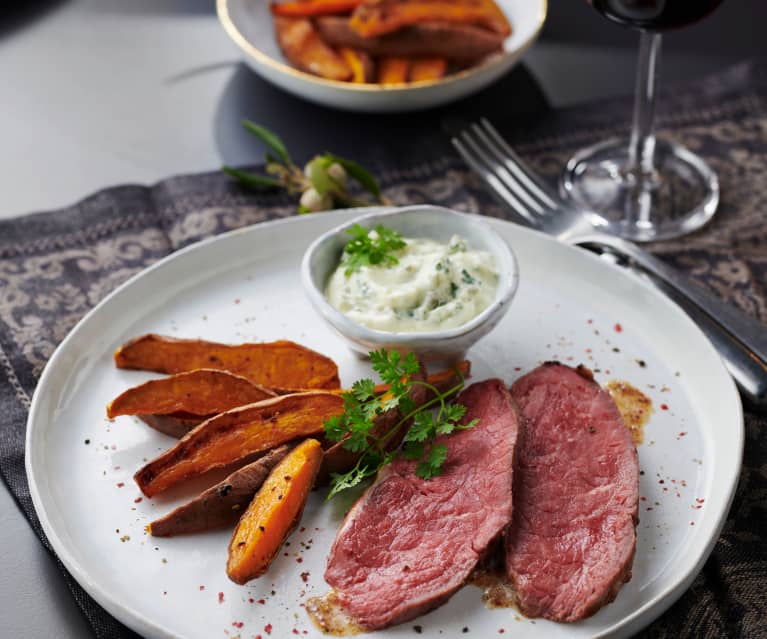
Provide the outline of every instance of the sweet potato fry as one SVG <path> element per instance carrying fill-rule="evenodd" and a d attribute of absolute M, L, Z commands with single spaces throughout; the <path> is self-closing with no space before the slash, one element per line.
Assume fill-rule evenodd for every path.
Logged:
<path fill-rule="evenodd" d="M 447 69 L 447 59 L 440 57 L 431 57 L 427 58 L 416 58 L 411 63 L 409 79 L 412 82 L 439 80 L 445 76 Z"/>
<path fill-rule="evenodd" d="M 504 36 L 477 26 L 440 22 L 416 24 L 388 34 L 374 37 L 363 37 L 351 28 L 349 18 L 334 16 L 326 16 L 315 19 L 316 27 L 322 38 L 330 45 L 336 47 L 349 47 L 367 52 L 373 56 L 427 57 L 432 56 L 443 57 L 460 65 L 474 64 L 503 47 Z"/>
<path fill-rule="evenodd" d="M 243 584 L 265 573 L 269 565 L 289 534 L 299 521 L 322 461 L 323 454 L 319 441 L 308 438 L 290 452 L 272 471 L 238 523 L 230 542 L 226 570 L 230 579 L 239 584 Z"/>
<path fill-rule="evenodd" d="M 302 0 L 304 1 L 293 2 L 271 3 L 270 8 L 273 15 L 278 16 L 300 18 L 307 18 L 325 15 L 334 15 L 350 13 L 364 1 L 362 0 Z"/>
<path fill-rule="evenodd" d="M 281 396 L 233 409 L 212 418 L 193 429 L 172 447 L 140 469 L 133 477 L 145 496 L 151 497 L 186 479 L 200 475 L 212 469 L 225 467 L 237 461 L 293 440 L 323 434 L 323 421 L 343 412 L 343 399 L 341 394 L 318 391 Z"/>
<path fill-rule="evenodd" d="M 352 28 L 364 37 L 372 37 L 394 32 L 404 27 L 425 22 L 448 22 L 482 27 L 506 37 L 511 33 L 511 26 L 503 13 L 493 0 L 378 0 L 361 4 L 352 15 L 350 24 Z"/>
<path fill-rule="evenodd" d="M 378 61 L 377 78 L 377 82 L 381 84 L 399 84 L 407 82 L 410 65 L 410 60 L 402 57 L 383 57 Z"/>
<path fill-rule="evenodd" d="M 256 493 L 272 470 L 288 453 L 293 446 L 285 444 L 269 451 L 266 455 L 236 471 L 214 486 L 205 491 L 191 501 L 177 508 L 163 517 L 154 521 L 147 526 L 147 530 L 152 536 L 165 537 L 204 531 L 234 525 L 239 519 Z"/>
<path fill-rule="evenodd" d="M 235 407 L 256 402 L 276 396 L 274 392 L 243 377 L 224 371 L 212 369 L 200 369 L 183 373 L 178 373 L 162 379 L 152 380 L 127 390 L 107 405 L 107 417 L 112 418 L 122 415 L 132 415 L 147 414 L 164 415 L 181 412 L 202 416 L 207 416 L 224 412 Z"/>
<path fill-rule="evenodd" d="M 120 368 L 145 370 L 173 374 L 204 368 L 228 371 L 269 388 L 340 388 L 337 365 L 328 358 L 294 342 L 283 340 L 267 343 L 251 343 L 232 345 L 189 339 L 178 339 L 152 334 L 148 334 L 129 341 L 116 351 L 114 357 L 116 366 Z"/>
<path fill-rule="evenodd" d="M 351 81 L 355 83 L 366 83 L 373 82 L 375 78 L 375 66 L 371 57 L 366 52 L 346 47 L 344 47 L 338 50 L 340 54 L 352 71 L 352 77 Z"/>
<path fill-rule="evenodd" d="M 317 32 L 311 20 L 304 18 L 290 18 L 275 16 L 274 21 L 277 40 L 279 45 L 289 62 L 300 69 L 327 79 L 342 81 L 350 80 L 352 71 L 340 56 L 329 46 L 322 39 Z"/>

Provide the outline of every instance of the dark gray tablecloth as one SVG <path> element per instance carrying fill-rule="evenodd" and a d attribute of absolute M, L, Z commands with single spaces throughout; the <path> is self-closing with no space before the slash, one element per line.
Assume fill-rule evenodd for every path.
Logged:
<path fill-rule="evenodd" d="M 295 214 L 294 202 L 278 193 L 256 194 L 242 190 L 218 172 L 170 178 L 150 187 L 130 185 L 110 188 L 66 209 L 0 222 L 0 473 L 44 545 L 50 550 L 31 503 L 24 468 L 24 431 L 30 398 L 43 367 L 57 345 L 82 316 L 118 284 L 181 246 L 228 230 Z M 663 99 L 658 129 L 703 155 L 721 177 L 722 203 L 716 218 L 704 230 L 683 239 L 649 247 L 748 313 L 767 321 L 767 65 L 746 63 L 725 74 L 669 92 Z M 747 412 L 745 458 L 738 491 L 722 535 L 712 555 L 688 592 L 640 636 L 686 638 L 767 636 L 767 530 L 767 419 Z M 461 123 L 435 117 L 431 128 L 411 129 L 388 145 L 385 132 L 362 160 L 377 168 L 387 195 L 397 203 L 431 202 L 498 217 L 506 216 L 452 151 L 443 132 Z M 579 147 L 625 131 L 630 118 L 630 100 L 620 100 L 558 112 L 542 109 L 530 115 L 496 119 L 495 123 L 539 172 L 554 180 L 567 157 Z M 98 638 L 112 638 L 136 636 L 114 620 L 89 597 L 62 567 L 67 583 Z"/>

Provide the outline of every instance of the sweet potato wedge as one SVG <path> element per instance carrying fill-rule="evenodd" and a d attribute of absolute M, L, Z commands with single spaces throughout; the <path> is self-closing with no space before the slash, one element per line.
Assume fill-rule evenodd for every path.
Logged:
<path fill-rule="evenodd" d="M 189 478 L 200 475 L 215 468 L 223 468 L 237 461 L 293 440 L 323 434 L 323 421 L 343 412 L 343 397 L 337 393 L 316 391 L 281 396 L 233 409 L 212 418 L 193 429 L 172 447 L 137 471 L 133 478 L 146 496 L 151 497 Z"/>
<path fill-rule="evenodd" d="M 283 340 L 267 343 L 251 343 L 231 345 L 192 339 L 179 339 L 152 334 L 148 334 L 129 341 L 118 349 L 113 356 L 118 368 L 145 370 L 173 374 L 204 368 L 228 371 L 269 388 L 340 388 L 337 365 L 327 357 L 291 341 Z"/>
<path fill-rule="evenodd" d="M 376 79 L 379 84 L 401 84 L 408 81 L 410 62 L 409 58 L 399 57 L 383 57 L 379 59 L 377 67 L 377 77 Z"/>
<path fill-rule="evenodd" d="M 179 373 L 160 379 L 153 380 L 129 389 L 110 402 L 107 407 L 107 417 L 112 418 L 122 415 L 136 415 L 145 414 L 164 415 L 181 412 L 202 416 L 217 414 L 238 406 L 253 403 L 276 396 L 274 392 L 245 378 L 226 371 L 211 369 L 199 369 L 192 371 Z"/>
<path fill-rule="evenodd" d="M 493 0 L 374 0 L 360 5 L 352 15 L 350 24 L 352 28 L 364 37 L 373 37 L 391 33 L 408 26 L 425 22 L 440 22 L 455 23 L 482 27 L 506 37 L 511 33 L 511 26 L 503 13 Z"/>
<path fill-rule="evenodd" d="M 147 527 L 148 533 L 159 538 L 205 531 L 236 524 L 247 507 L 272 470 L 288 453 L 293 447 L 289 444 L 285 444 L 268 452 L 264 456 L 236 471 L 189 502 L 177 508 L 163 517 L 151 522 Z"/>
<path fill-rule="evenodd" d="M 333 16 L 326 16 L 315 19 L 315 24 L 320 35 L 327 43 L 335 47 L 349 47 L 367 52 L 373 56 L 426 57 L 432 56 L 443 57 L 460 65 L 467 65 L 476 63 L 489 55 L 502 49 L 505 36 L 476 26 L 441 22 L 416 24 L 385 35 L 373 37 L 363 37 L 351 28 L 349 18 Z"/>
<path fill-rule="evenodd" d="M 339 48 L 339 53 L 352 71 L 352 76 L 351 81 L 355 83 L 369 83 L 375 81 L 375 65 L 370 55 L 363 51 L 346 47 Z"/>
<path fill-rule="evenodd" d="M 300 69 L 327 79 L 339 81 L 348 81 L 352 76 L 352 71 L 340 56 L 320 37 L 311 20 L 304 18 L 291 18 L 274 16 L 274 24 L 278 43 L 285 56 L 291 64 Z"/>
<path fill-rule="evenodd" d="M 268 567 L 289 534 L 299 521 L 322 461 L 323 454 L 319 441 L 308 438 L 290 452 L 272 471 L 242 516 L 233 534 L 229 547 L 226 571 L 230 579 L 236 583 L 243 584 L 265 573 Z"/>
<path fill-rule="evenodd" d="M 414 82 L 431 81 L 438 80 L 444 77 L 447 71 L 448 64 L 446 59 L 441 57 L 429 57 L 427 58 L 417 58 L 412 60 L 410 67 L 409 81 Z"/>
<path fill-rule="evenodd" d="M 300 18 L 307 18 L 325 15 L 332 15 L 345 14 L 349 13 L 362 4 L 363 0 L 303 0 L 295 2 L 283 2 L 279 3 L 273 2 L 269 5 L 273 15 L 278 16 Z"/>

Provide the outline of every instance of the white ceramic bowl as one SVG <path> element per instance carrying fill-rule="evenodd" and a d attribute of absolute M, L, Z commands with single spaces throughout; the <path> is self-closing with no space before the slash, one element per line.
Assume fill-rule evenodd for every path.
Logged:
<path fill-rule="evenodd" d="M 503 52 L 483 64 L 436 81 L 427 81 L 398 86 L 388 86 L 332 81 L 298 70 L 288 64 L 275 41 L 272 19 L 267 0 L 217 0 L 217 11 L 219 19 L 226 32 L 243 54 L 245 62 L 263 78 L 287 91 L 312 102 L 332 107 L 361 112 L 402 112 L 437 106 L 471 94 L 489 85 L 515 65 L 537 38 L 546 17 L 548 0 L 496 0 L 511 22 L 513 33 L 505 40 Z"/>
<path fill-rule="evenodd" d="M 425 361 L 451 362 L 462 358 L 470 346 L 493 329 L 506 312 L 517 289 L 519 277 L 518 265 L 511 246 L 477 215 L 470 215 L 431 205 L 419 205 L 402 208 L 380 210 L 364 215 L 327 232 L 312 243 L 305 253 L 301 267 L 302 284 L 314 308 L 346 341 L 351 349 L 363 355 L 381 348 L 403 352 L 413 352 Z M 494 256 L 499 277 L 495 298 L 489 307 L 467 323 L 455 328 L 426 332 L 393 332 L 371 329 L 354 322 L 331 305 L 325 297 L 324 290 L 329 277 L 339 264 L 343 248 L 350 238 L 346 231 L 356 223 L 370 229 L 380 224 L 398 231 L 405 237 L 427 238 L 446 243 L 456 234 L 464 238 L 472 249 L 487 251 Z"/>

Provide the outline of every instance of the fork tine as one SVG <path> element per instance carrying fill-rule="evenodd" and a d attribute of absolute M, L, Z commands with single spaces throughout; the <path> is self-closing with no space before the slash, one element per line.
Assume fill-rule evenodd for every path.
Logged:
<path fill-rule="evenodd" d="M 514 173 L 519 173 L 518 169 L 510 172 L 508 159 L 497 145 L 479 125 L 475 123 L 469 127 L 476 139 L 478 144 L 481 142 L 486 155 L 491 156 L 499 176 L 519 199 L 523 201 L 532 212 L 542 216 L 550 207 L 547 203 L 539 201 L 521 182 L 520 178 Z M 513 164 L 509 165 L 515 169 Z"/>
<path fill-rule="evenodd" d="M 504 155 L 505 165 L 522 183 L 531 192 L 550 208 L 559 209 L 561 205 L 556 194 L 548 185 L 541 181 L 520 156 L 510 147 L 491 123 L 485 118 L 480 118 L 482 128 Z"/>
<path fill-rule="evenodd" d="M 514 195 L 498 177 L 495 172 L 493 167 L 488 165 L 484 156 L 478 149 L 476 144 L 472 137 L 463 132 L 460 137 L 452 137 L 451 142 L 465 161 L 490 187 L 490 192 L 513 211 L 524 224 L 534 223 L 537 221 L 532 219 L 526 209 Z"/>

